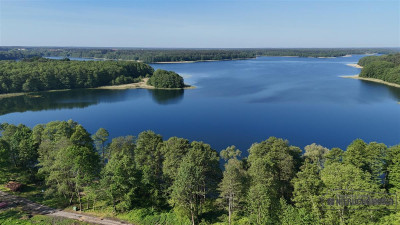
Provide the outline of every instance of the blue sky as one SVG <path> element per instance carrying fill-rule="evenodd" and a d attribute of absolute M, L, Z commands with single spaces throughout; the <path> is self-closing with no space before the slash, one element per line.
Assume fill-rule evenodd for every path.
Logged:
<path fill-rule="evenodd" d="M 81 46 L 104 47 L 184 47 L 207 48 L 306 47 L 400 47 L 400 1 L 376 0 L 372 1 L 358 0 L 339 1 L 327 0 L 314 1 L 294 0 L 285 1 L 273 0 L 256 1 L 232 0 L 175 0 L 171 1 L 139 0 L 112 1 L 92 0 L 0 0 L 0 46 Z"/>

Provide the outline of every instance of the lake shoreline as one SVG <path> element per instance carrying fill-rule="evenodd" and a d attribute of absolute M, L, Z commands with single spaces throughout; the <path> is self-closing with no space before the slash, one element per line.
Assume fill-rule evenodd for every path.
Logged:
<path fill-rule="evenodd" d="M 30 94 L 28 93 L 8 93 L 4 94 L 0 94 L 0 99 L 12 97 L 22 96 L 23 95 Z"/>
<path fill-rule="evenodd" d="M 289 55 L 285 56 L 267 55 L 258 55 L 254 57 L 242 58 L 229 59 L 211 60 L 202 60 L 182 61 L 171 61 L 151 62 L 143 62 L 142 60 L 124 59 L 115 59 L 101 58 L 91 57 L 87 58 L 83 58 L 81 59 L 95 60 L 99 60 L 106 61 L 110 60 L 121 61 L 128 61 L 139 62 L 149 64 L 175 64 L 186 63 L 207 62 L 230 61 L 255 59 L 258 57 L 289 57 L 308 58 L 329 59 L 343 57 L 351 57 L 354 55 L 349 54 L 348 55 L 340 56 L 332 56 L 328 57 L 322 56 L 307 56 L 301 57 L 303 56 L 291 56 Z M 358 65 L 356 64 L 346 64 L 350 66 L 354 65 Z M 374 55 L 377 53 L 372 53 L 374 54 L 364 54 L 367 55 Z M 60 56 L 50 56 L 53 57 L 62 57 Z M 362 68 L 360 65 L 360 67 L 352 66 L 358 68 Z M 75 57 L 70 57 L 73 58 Z"/>
<path fill-rule="evenodd" d="M 245 58 L 229 59 L 213 60 L 202 60 L 186 61 L 170 61 L 156 62 L 146 63 L 149 64 L 174 64 L 185 63 L 189 63 L 206 62 L 212 62 L 227 61 L 244 60 L 254 59 L 258 57 L 251 57 L 249 58 Z"/>
<path fill-rule="evenodd" d="M 383 84 L 389 86 L 400 88 L 400 84 L 392 83 L 384 81 L 379 79 L 373 78 L 369 78 L 361 77 L 358 75 L 351 75 L 349 76 L 339 76 L 342 78 L 346 78 L 362 80 L 367 81 Z"/>
<path fill-rule="evenodd" d="M 118 85 L 114 85 L 104 86 L 92 88 L 78 88 L 81 89 L 96 89 L 115 90 L 136 89 L 151 89 L 166 90 L 170 90 L 191 89 L 195 89 L 196 87 L 191 85 L 185 84 L 185 88 L 156 88 L 153 86 L 147 85 L 147 80 L 150 78 L 144 78 L 141 82 L 126 84 Z M 26 95 L 32 97 L 40 97 L 38 94 L 42 93 L 57 92 L 76 90 L 79 90 L 77 89 L 62 89 L 58 90 L 51 90 L 36 92 L 28 92 L 10 93 L 0 94 L 0 99 L 15 97 L 22 96 Z"/>
<path fill-rule="evenodd" d="M 90 88 L 93 89 L 99 89 L 116 90 L 135 89 L 152 89 L 171 90 L 190 89 L 193 89 L 197 87 L 185 84 L 185 87 L 183 88 L 156 88 L 153 86 L 147 84 L 147 82 L 149 78 L 142 78 L 144 79 L 140 82 L 127 84 L 118 85 L 100 86 L 102 87 Z"/>
<path fill-rule="evenodd" d="M 364 68 L 363 67 L 357 64 L 345 64 L 348 66 L 360 69 Z"/>
<path fill-rule="evenodd" d="M 361 80 L 373 82 L 383 84 L 389 86 L 400 88 L 400 84 L 393 83 L 384 81 L 379 79 L 374 78 L 360 77 L 358 73 L 357 75 L 350 75 L 340 76 L 338 77 L 344 78 L 348 78 Z M 345 65 L 353 67 L 355 68 L 362 69 L 363 67 L 357 64 L 347 64 Z"/>

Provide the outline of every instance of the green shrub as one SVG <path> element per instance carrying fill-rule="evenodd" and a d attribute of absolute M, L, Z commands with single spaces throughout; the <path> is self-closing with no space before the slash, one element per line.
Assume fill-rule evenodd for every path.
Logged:
<path fill-rule="evenodd" d="M 172 71 L 168 71 L 159 69 L 154 72 L 153 76 L 151 76 L 147 83 L 157 88 L 183 88 L 184 86 L 184 82 L 182 77 L 176 73 Z"/>

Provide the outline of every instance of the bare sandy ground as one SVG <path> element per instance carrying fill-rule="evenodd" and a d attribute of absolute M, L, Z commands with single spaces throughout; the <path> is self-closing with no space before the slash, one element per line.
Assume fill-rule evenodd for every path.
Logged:
<path fill-rule="evenodd" d="M 347 64 L 345 65 L 357 68 L 362 69 L 363 67 L 357 64 Z"/>
<path fill-rule="evenodd" d="M 144 78 L 141 82 L 135 83 L 126 84 L 120 85 L 104 86 L 96 88 L 94 89 L 103 89 L 114 90 L 133 89 L 157 89 L 153 86 L 147 85 L 147 82 L 149 78 Z M 192 89 L 196 87 L 187 85 L 185 85 L 187 86 L 183 89 Z M 165 88 L 168 89 L 175 89 L 175 88 Z"/>
<path fill-rule="evenodd" d="M 25 95 L 27 93 L 10 93 L 8 94 L 0 94 L 0 99 L 4 98 L 13 97 Z"/>
<path fill-rule="evenodd" d="M 385 84 L 386 85 L 395 87 L 400 88 L 400 85 L 398 84 L 388 82 L 378 79 L 373 78 L 369 78 L 359 77 L 359 75 L 352 75 L 348 76 L 341 76 L 339 77 L 346 78 L 357 79 L 362 80 L 369 81 L 377 83 Z"/>

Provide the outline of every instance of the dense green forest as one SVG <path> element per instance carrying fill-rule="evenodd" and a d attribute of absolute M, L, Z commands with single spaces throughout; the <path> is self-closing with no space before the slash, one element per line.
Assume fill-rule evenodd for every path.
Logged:
<path fill-rule="evenodd" d="M 400 84 L 400 53 L 393 54 L 378 56 L 369 56 L 361 58 L 358 63 L 361 66 L 363 66 L 362 70 L 359 76 L 369 78 L 374 78 L 393 83 Z"/>
<path fill-rule="evenodd" d="M 344 56 L 350 54 L 360 54 L 377 53 L 386 54 L 398 52 L 400 51 L 398 48 L 308 48 L 278 49 L 274 48 L 244 49 L 159 49 L 147 48 L 143 49 L 137 48 L 76 48 L 58 47 L 54 48 L 48 47 L 0 47 L 0 60 L 9 59 L 16 59 L 27 58 L 34 56 L 51 57 L 49 56 L 66 57 L 91 58 L 96 58 L 116 60 L 132 60 L 141 61 L 146 63 L 161 62 L 191 61 L 212 60 L 229 60 L 236 59 L 253 58 L 257 56 L 288 56 L 311 57 L 333 57 Z"/>
<path fill-rule="evenodd" d="M 142 77 L 147 77 L 152 75 L 154 70 L 151 66 L 143 63 L 123 61 L 70 61 L 69 59 L 61 60 L 54 60 L 42 58 L 35 58 L 21 61 L 0 61 L 0 93 L 31 92 L 49 90 L 85 88 L 90 88 L 108 85 L 115 85 L 135 82 L 140 81 Z"/>
<path fill-rule="evenodd" d="M 400 193 L 400 145 L 390 147 L 376 142 L 366 143 L 359 139 L 353 141 L 345 151 L 338 148 L 329 149 L 316 144 L 307 145 L 303 150 L 280 138 L 271 137 L 259 143 L 253 143 L 245 154 L 234 146 L 230 146 L 218 153 L 208 144 L 176 137 L 163 140 L 162 136 L 151 131 L 145 131 L 136 136 L 119 137 L 109 140 L 109 132 L 101 127 L 94 135 L 88 133 L 84 127 L 73 121 L 56 121 L 46 124 L 39 124 L 32 129 L 24 125 L 0 124 L 0 183 L 6 183 L 11 180 L 19 182 L 30 188 L 21 191 L 27 196 L 33 192 L 31 197 L 36 201 L 53 206 L 66 207 L 76 206 L 81 210 L 100 214 L 110 212 L 116 217 L 138 224 L 319 224 L 400 224 L 400 213 L 387 205 L 363 205 L 359 206 L 347 205 L 327 205 L 332 208 L 327 210 L 326 196 L 332 197 L 332 190 L 341 189 L 367 191 L 372 195 L 394 193 Z M 45 190 L 36 192 L 31 190 Z"/>
<path fill-rule="evenodd" d="M 50 90 L 86 88 L 91 88 L 108 85 L 115 85 L 138 82 L 144 77 L 151 77 L 154 71 L 152 67 L 144 63 L 125 61 L 72 61 L 68 59 L 60 60 L 55 60 L 37 57 L 18 61 L 0 61 L 0 94 L 6 93 L 27 92 L 33 92 Z M 151 80 L 155 87 L 172 88 L 183 88 L 183 78 L 177 74 L 171 71 L 158 70 L 156 77 Z"/>
<path fill-rule="evenodd" d="M 183 88 L 184 86 L 184 81 L 182 77 L 176 73 L 172 71 L 167 71 L 159 69 L 154 72 L 154 73 L 149 79 L 147 83 L 157 88 Z"/>

